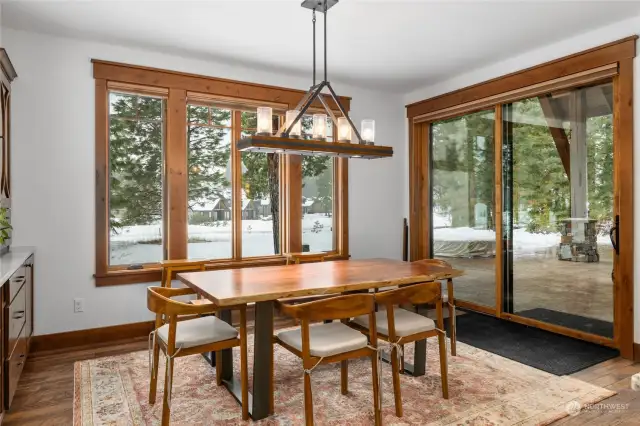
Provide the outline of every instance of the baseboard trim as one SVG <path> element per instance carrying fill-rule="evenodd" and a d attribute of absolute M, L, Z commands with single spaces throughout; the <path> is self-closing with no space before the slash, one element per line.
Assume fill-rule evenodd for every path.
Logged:
<path fill-rule="evenodd" d="M 154 327 L 154 321 L 141 322 L 67 332 L 44 335 L 32 336 L 30 340 L 30 353 L 69 349 L 83 346 L 125 341 L 148 336 Z M 255 317 L 254 306 L 250 304 L 247 308 L 247 321 L 253 321 Z M 239 324 L 239 311 L 233 309 L 232 314 L 232 322 L 235 326 Z M 273 317 L 278 318 L 277 312 Z"/>
<path fill-rule="evenodd" d="M 126 324 L 67 332 L 44 335 L 40 335 L 32 336 L 30 343 L 32 353 L 65 349 L 94 344 L 105 343 L 137 338 L 147 336 L 153 330 L 154 324 L 153 320 L 144 322 Z"/>
<path fill-rule="evenodd" d="M 640 343 L 634 343 L 633 346 L 633 360 L 636 362 L 640 362 Z"/>

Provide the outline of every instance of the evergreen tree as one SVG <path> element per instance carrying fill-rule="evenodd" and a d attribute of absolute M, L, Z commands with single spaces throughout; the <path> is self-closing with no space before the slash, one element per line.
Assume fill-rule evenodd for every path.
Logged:
<path fill-rule="evenodd" d="M 117 233 L 121 227 L 156 223 L 162 219 L 162 178 L 163 126 L 164 100 L 156 98 L 111 93 L 110 98 L 110 144 L 109 148 L 110 186 L 110 221 L 112 230 Z"/>

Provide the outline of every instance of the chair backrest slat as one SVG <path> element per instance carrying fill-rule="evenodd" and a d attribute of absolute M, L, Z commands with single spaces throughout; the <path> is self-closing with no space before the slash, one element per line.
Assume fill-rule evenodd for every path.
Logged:
<path fill-rule="evenodd" d="M 323 300 L 310 302 L 294 305 L 285 306 L 282 308 L 286 314 L 299 319 L 305 319 L 309 321 L 319 321 L 331 319 L 339 320 L 372 313 L 375 309 L 375 302 L 373 294 L 354 294 L 350 295 L 340 296 Z"/>
<path fill-rule="evenodd" d="M 187 288 L 149 287 L 148 286 L 147 297 L 147 305 L 149 310 L 157 314 L 162 314 L 167 316 L 178 315 L 189 315 L 205 313 L 214 309 L 212 306 L 204 305 L 193 305 L 170 299 L 172 297 L 195 294 L 194 290 Z"/>
<path fill-rule="evenodd" d="M 420 304 L 427 304 L 440 302 L 442 297 L 441 290 L 441 286 L 440 282 L 426 282 L 428 283 L 417 284 L 399 288 L 398 289 L 381 292 L 375 294 L 375 299 L 377 303 L 385 305 L 398 305 L 404 303 L 410 303 L 415 305 Z"/>

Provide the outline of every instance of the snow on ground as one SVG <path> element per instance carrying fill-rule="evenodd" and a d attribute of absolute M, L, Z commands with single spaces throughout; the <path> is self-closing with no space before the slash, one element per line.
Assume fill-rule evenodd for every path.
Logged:
<path fill-rule="evenodd" d="M 561 237 L 561 233 L 550 233 L 546 234 L 538 233 L 531 233 L 522 228 L 513 230 L 513 250 L 515 256 L 524 256 L 546 251 L 555 248 L 559 245 Z M 474 229 L 469 227 L 460 227 L 456 228 L 444 228 L 434 229 L 434 241 L 460 242 L 477 241 L 495 242 L 496 237 L 495 231 Z M 611 247 L 611 243 L 608 235 L 600 235 L 597 239 L 599 245 Z"/>
<path fill-rule="evenodd" d="M 156 262 L 162 258 L 161 233 L 161 224 L 125 227 L 119 234 L 111 236 L 111 265 L 123 264 Z M 188 258 L 226 259 L 231 257 L 231 221 L 224 226 L 188 225 L 189 238 L 203 241 L 188 243 Z M 273 255 L 272 220 L 242 220 L 242 248 L 244 257 Z M 303 244 L 308 244 L 311 251 L 328 251 L 333 249 L 333 218 L 320 214 L 305 214 L 303 218 Z M 434 240 L 439 241 L 455 242 L 476 241 L 495 242 L 495 232 L 491 230 L 481 230 L 468 227 L 451 228 L 444 216 L 434 216 Z M 538 234 L 528 232 L 524 229 L 515 229 L 513 237 L 514 256 L 526 256 L 556 248 L 560 241 L 560 233 Z M 598 236 L 598 245 L 612 247 L 608 235 Z M 436 219 L 440 227 L 435 227 Z"/>
<path fill-rule="evenodd" d="M 111 265 L 152 262 L 156 262 L 162 258 L 161 232 L 162 224 L 126 226 L 116 234 L 111 234 Z M 188 233 L 190 240 L 199 240 L 188 244 L 188 258 L 197 258 L 222 259 L 231 257 L 231 222 L 227 221 L 225 226 L 188 225 Z M 273 245 L 272 220 L 242 220 L 242 253 L 244 257 L 274 255 Z M 333 249 L 333 218 L 320 214 L 304 214 L 303 219 L 303 244 L 309 244 L 311 251 L 328 251 Z"/>

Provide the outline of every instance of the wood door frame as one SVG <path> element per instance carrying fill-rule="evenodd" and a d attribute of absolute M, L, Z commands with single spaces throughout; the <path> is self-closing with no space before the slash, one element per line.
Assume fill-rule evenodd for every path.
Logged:
<path fill-rule="evenodd" d="M 513 91 L 525 90 L 531 86 L 563 78 L 570 74 L 587 72 L 612 64 L 617 64 L 617 74 L 613 77 L 614 97 L 613 107 L 614 127 L 614 214 L 620 214 L 620 235 L 633 235 L 634 220 L 633 197 L 633 60 L 635 56 L 637 35 L 626 38 L 501 77 L 418 102 L 406 106 L 409 130 L 410 257 L 412 261 L 431 257 L 430 239 L 431 227 L 431 192 L 429 151 L 431 122 L 423 117 L 463 104 L 469 105 L 466 110 L 455 109 L 455 117 L 487 108 L 483 99 Z M 533 320 L 526 320 L 527 324 L 562 334 L 619 348 L 622 357 L 633 360 L 634 352 L 633 284 L 634 238 L 624 238 L 619 242 L 620 252 L 614 263 L 616 281 L 614 285 L 614 340 Z M 503 313 L 501 303 L 502 250 L 497 250 L 496 261 L 496 299 L 495 316 L 524 324 L 525 319 L 512 314 Z M 496 131 L 495 160 L 501 159 L 502 140 L 500 131 Z M 501 203 L 502 187 L 501 176 L 495 179 L 496 203 Z M 501 120 L 496 119 L 496 130 L 501 130 Z M 497 104 L 496 114 L 501 113 L 501 104 Z M 496 177 L 503 167 L 500 162 L 499 172 L 496 167 Z M 441 113 L 437 119 L 443 118 Z"/>

